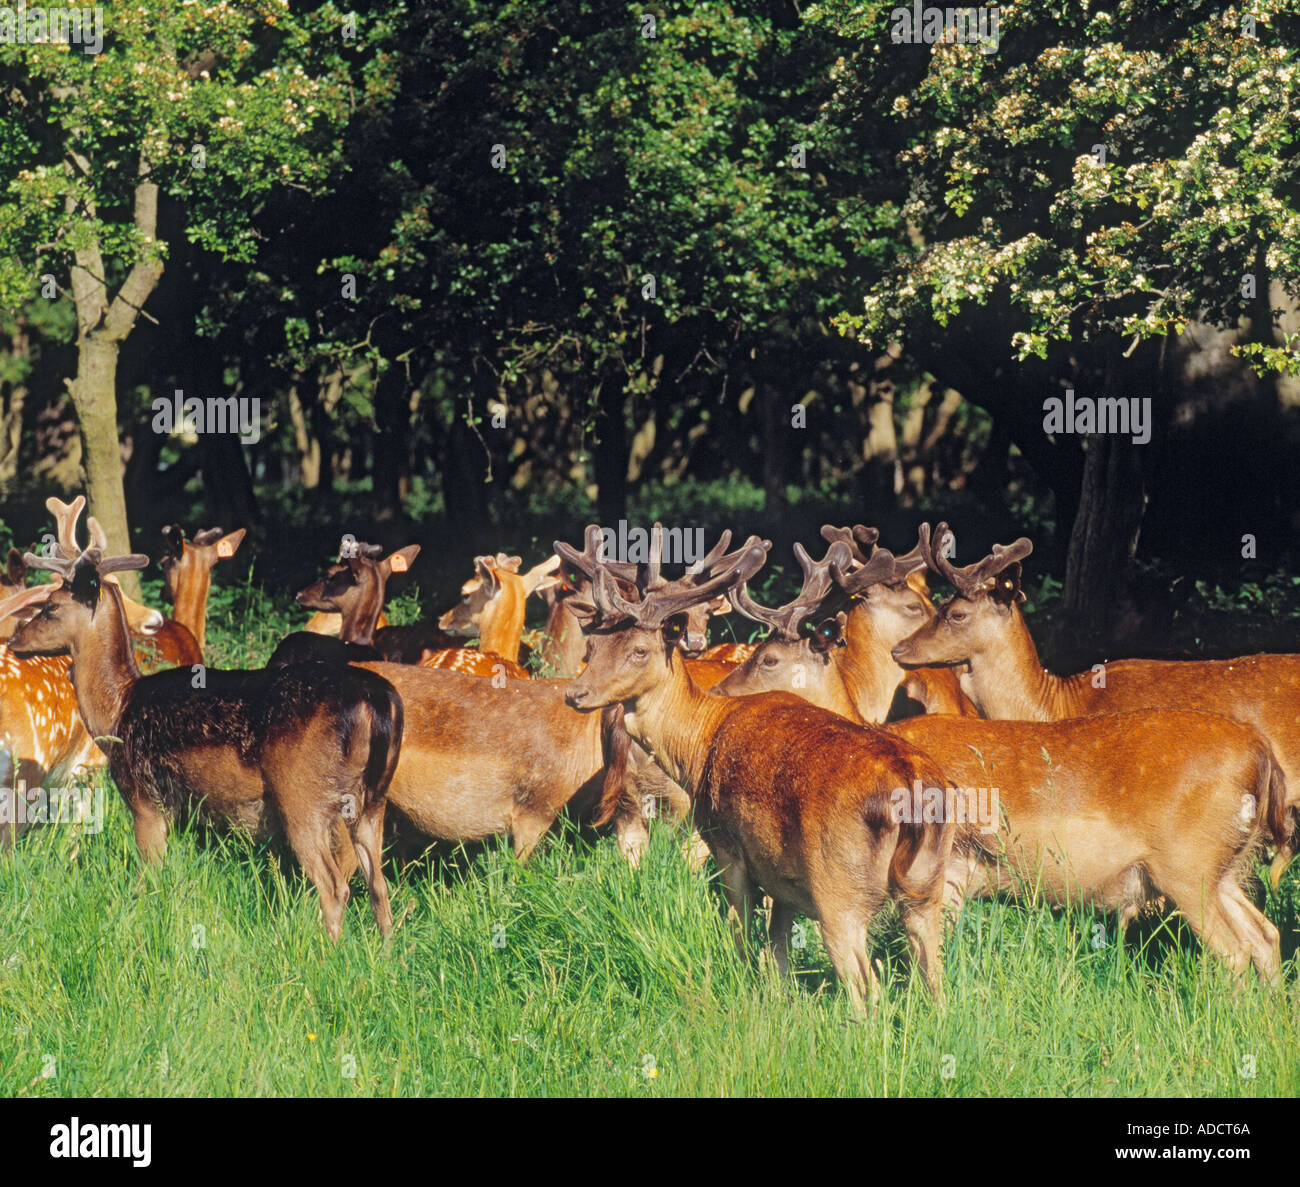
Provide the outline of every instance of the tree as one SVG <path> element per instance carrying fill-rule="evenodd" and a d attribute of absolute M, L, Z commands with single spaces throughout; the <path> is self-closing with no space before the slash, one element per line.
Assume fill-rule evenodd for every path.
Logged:
<path fill-rule="evenodd" d="M 1196 319 L 1227 326 L 1250 314 L 1260 341 L 1247 351 L 1261 368 L 1286 364 L 1272 335 L 1280 312 L 1246 293 L 1267 293 L 1272 278 L 1293 298 L 1300 292 L 1300 231 L 1295 130 L 1300 81 L 1296 50 L 1300 6 L 1293 0 L 1260 0 L 1245 17 L 1240 6 L 1125 0 L 1101 9 L 1075 1 L 1003 6 L 996 53 L 951 39 L 932 45 L 894 44 L 889 4 L 824 0 L 809 16 L 862 46 L 839 70 L 839 92 L 825 119 L 870 128 L 882 167 L 892 159 L 895 198 L 908 223 L 893 264 L 837 322 L 844 331 L 878 347 L 897 340 L 939 378 L 990 410 L 1057 493 L 1059 524 L 1070 537 L 1065 603 L 1081 629 L 1102 629 L 1141 522 L 1147 455 L 1126 436 L 1081 438 L 1044 431 L 1044 400 L 1072 386 L 1092 396 L 1151 394 L 1167 418 L 1173 398 L 1163 346 Z"/>
<path fill-rule="evenodd" d="M 328 5 L 303 18 L 290 13 L 287 0 L 266 0 L 250 5 L 181 5 L 150 0 L 114 9 L 102 53 L 85 53 L 79 45 L 53 42 L 0 44 L 0 90 L 6 97 L 10 121 L 0 135 L 0 309 L 16 310 L 36 293 L 69 295 L 76 308 L 77 373 L 66 380 L 80 421 L 89 498 L 114 550 L 130 551 L 118 432 L 117 368 L 120 350 L 140 319 L 164 269 L 169 246 L 158 237 L 160 203 L 173 202 L 182 210 L 186 235 L 203 249 L 246 263 L 257 253 L 250 222 L 259 202 L 278 185 L 309 190 L 328 174 L 337 150 L 334 137 L 345 116 L 342 18 Z"/>

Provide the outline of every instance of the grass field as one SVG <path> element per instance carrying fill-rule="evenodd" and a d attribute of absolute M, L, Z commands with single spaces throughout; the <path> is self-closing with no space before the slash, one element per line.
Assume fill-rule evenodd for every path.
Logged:
<path fill-rule="evenodd" d="M 556 834 L 522 867 L 500 847 L 389 867 L 397 929 L 386 951 L 357 885 L 338 947 L 326 940 L 312 887 L 278 850 L 189 830 L 175 835 L 165 865 L 150 871 L 137 861 L 126 808 L 106 781 L 103 833 L 53 827 L 30 831 L 0 867 L 0 1095 L 509 1095 L 1300 1095 L 1300 1003 L 1294 959 L 1300 936 L 1300 864 L 1264 908 L 1283 932 L 1286 984 L 1269 990 L 1250 980 L 1241 990 L 1177 923 L 1135 926 L 1126 949 L 1116 948 L 1114 922 L 1085 911 L 1058 913 L 1020 904 L 971 904 L 951 926 L 945 950 L 947 1002 L 941 1013 L 910 975 L 895 920 L 883 919 L 873 942 L 885 971 L 885 1001 L 872 1017 L 858 1021 L 832 979 L 814 924 L 806 922 L 795 985 L 781 983 L 767 965 L 749 969 L 735 955 L 709 875 L 689 872 L 672 829 L 658 827 L 641 870 L 628 870 L 609 838 Z M 253 592 L 223 591 L 210 633 L 212 659 L 222 666 L 261 659 L 286 623 L 269 621 Z"/>

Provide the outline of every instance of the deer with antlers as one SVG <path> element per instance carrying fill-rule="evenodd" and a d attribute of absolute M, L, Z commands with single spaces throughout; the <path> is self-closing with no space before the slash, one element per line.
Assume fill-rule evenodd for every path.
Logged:
<path fill-rule="evenodd" d="M 1056 906 L 1078 901 L 1119 913 L 1120 937 L 1139 912 L 1163 900 L 1179 908 L 1201 940 L 1239 974 L 1251 965 L 1268 981 L 1279 969 L 1279 932 L 1244 894 L 1252 859 L 1264 841 L 1284 838 L 1286 781 L 1267 742 L 1248 726 L 1206 713 L 1150 711 L 1051 724 L 929 714 L 884 727 L 933 756 L 956 786 L 915 790 L 900 803 L 941 795 L 941 810 L 956 818 L 963 832 L 946 870 L 945 902 L 955 909 L 969 895 L 1030 894 Z M 832 581 L 860 593 L 876 581 L 899 588 L 916 557 L 897 558 L 880 549 L 846 580 L 849 543 L 838 535 L 823 561 L 814 566 L 803 554 L 806 600 L 774 612 L 756 605 L 741 586 L 733 593 L 738 609 L 794 639 L 823 612 L 819 598 Z M 844 680 L 817 674 L 795 683 L 793 665 L 772 665 L 763 687 L 782 679 L 810 701 L 860 721 Z M 813 655 L 843 639 L 843 616 L 822 620 L 813 632 Z M 882 598 L 885 631 L 897 610 Z M 728 693 L 746 692 L 746 680 L 733 678 Z M 876 706 L 888 704 L 884 681 Z M 905 617 L 891 629 L 906 631 Z"/>
<path fill-rule="evenodd" d="M 733 592 L 740 613 L 770 628 L 769 635 L 737 670 L 716 688 L 727 695 L 779 689 L 806 690 L 806 698 L 854 720 L 879 724 L 887 719 L 900 682 L 930 712 L 978 715 L 950 670 L 938 668 L 909 673 L 895 663 L 888 649 L 934 611 L 916 577 L 925 562 L 916 551 L 901 558 L 876 547 L 878 531 L 858 525 L 852 529 L 825 525 L 821 534 L 831 545 L 822 561 L 814 563 L 799 543 L 794 549 L 805 578 L 799 596 L 782 607 L 768 608 L 753 602 L 743 587 Z M 849 599 L 849 610 L 830 614 L 830 603 Z"/>
<path fill-rule="evenodd" d="M 335 830 L 347 832 L 367 883 L 380 931 L 387 935 L 393 923 L 381 866 L 385 794 L 400 752 L 404 708 L 393 687 L 369 673 L 307 664 L 274 670 L 204 672 L 201 680 L 179 667 L 142 677 L 135 662 L 120 591 L 110 576 L 149 564 L 144 555 L 105 557 L 94 547 L 77 558 L 25 556 L 26 564 L 56 572 L 62 581 L 10 641 L 15 653 L 70 651 L 78 706 L 86 727 L 105 750 L 113 779 L 132 812 L 137 849 L 149 861 L 163 858 L 170 821 L 196 814 L 259 837 L 283 827 L 302 867 L 317 888 L 326 929 L 337 940 L 349 887 L 333 845 Z"/>
<path fill-rule="evenodd" d="M 1045 671 L 1021 611 L 1021 561 L 1032 552 L 1032 542 L 1023 537 L 1009 546 L 998 545 L 981 561 L 959 568 L 950 562 L 956 541 L 950 528 L 942 522 L 931 536 L 928 524 L 922 527 L 921 543 L 931 568 L 951 584 L 956 592 L 940 608 L 936 618 L 894 647 L 893 656 L 902 666 L 969 664 L 969 673 L 962 681 L 980 712 L 989 718 L 1046 721 L 1148 709 L 1183 709 L 1227 716 L 1251 726 L 1271 743 L 1286 779 L 1289 822 L 1280 839 L 1269 879 L 1275 888 L 1294 854 L 1300 828 L 1300 656 L 1263 654 L 1227 660 L 1119 660 L 1085 673 L 1061 677 Z"/>
<path fill-rule="evenodd" d="M 941 983 L 940 928 L 943 873 L 954 843 L 952 822 L 898 822 L 890 812 L 892 788 L 943 779 L 934 764 L 919 750 L 874 728 L 859 726 L 783 692 L 735 698 L 710 696 L 692 682 L 676 645 L 681 613 L 748 579 L 764 562 L 767 546 L 753 536 L 736 552 L 719 558 L 701 580 L 664 582 L 653 559 L 638 577 L 639 601 L 624 598 L 603 558 L 601 529 L 589 526 L 583 552 L 556 541 L 556 552 L 591 578 L 600 621 L 590 630 L 586 669 L 569 685 L 566 701 L 584 711 L 622 703 L 627 730 L 691 797 L 698 827 L 719 866 L 742 952 L 748 953 L 747 926 L 760 888 L 773 896 L 772 941 L 778 968 L 788 969 L 789 938 L 796 911 L 818 917 L 829 955 L 858 1010 L 877 986 L 866 948 L 867 928 L 887 897 L 898 902 L 918 971 L 936 994 Z"/>

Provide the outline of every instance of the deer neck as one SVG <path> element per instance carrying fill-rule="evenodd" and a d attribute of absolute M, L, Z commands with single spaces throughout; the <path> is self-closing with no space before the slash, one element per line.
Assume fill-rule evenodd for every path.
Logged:
<path fill-rule="evenodd" d="M 140 677 L 134 656 L 120 594 L 113 584 L 105 581 L 101 587 L 101 597 L 91 624 L 70 646 L 72 665 L 70 673 L 82 718 L 92 737 L 114 734 L 130 692 Z"/>
<path fill-rule="evenodd" d="M 878 724 L 884 722 L 892 705 L 895 692 L 905 673 L 893 660 L 888 643 L 878 633 L 865 606 L 855 603 L 849 614 L 845 633 L 846 645 L 838 661 L 845 687 L 863 721 Z"/>
<path fill-rule="evenodd" d="M 1070 715 L 1073 686 L 1077 678 L 1062 678 L 1049 673 L 1043 667 L 1031 634 L 1018 608 L 1012 610 L 1013 619 L 998 645 L 970 657 L 970 671 L 962 680 L 962 685 L 982 715 L 992 719 L 1038 721 L 1051 721 Z"/>
<path fill-rule="evenodd" d="M 341 622 L 340 637 L 343 641 L 364 646 L 373 646 L 375 632 L 384 600 L 385 582 L 378 574 L 372 574 L 362 583 L 357 596 L 341 609 Z"/>
<path fill-rule="evenodd" d="M 684 662 L 675 648 L 669 654 L 669 677 L 649 692 L 637 698 L 627 708 L 625 724 L 629 734 L 647 751 L 669 776 L 694 799 L 700 785 L 712 738 L 723 719 L 735 706 L 735 699 L 707 694 L 697 686 L 686 671 Z"/>
<path fill-rule="evenodd" d="M 524 622 L 526 595 L 521 581 L 513 575 L 498 572 L 501 587 L 497 596 L 491 600 L 485 608 L 480 621 L 480 650 L 514 661 L 518 660 Z"/>
<path fill-rule="evenodd" d="M 210 587 L 210 568 L 200 563 L 190 567 L 175 589 L 172 619 L 190 631 L 201 651 L 205 650 L 206 608 Z"/>

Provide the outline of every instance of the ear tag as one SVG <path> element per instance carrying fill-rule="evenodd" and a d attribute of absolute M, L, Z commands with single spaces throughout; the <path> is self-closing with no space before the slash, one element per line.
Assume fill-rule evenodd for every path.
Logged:
<path fill-rule="evenodd" d="M 224 538 L 217 542 L 217 555 L 221 558 L 229 558 L 234 554 L 230 542 Z"/>
<path fill-rule="evenodd" d="M 391 562 L 391 569 L 395 572 L 404 572 L 408 570 L 408 565 L 406 557 L 399 553 L 393 556 Z"/>

